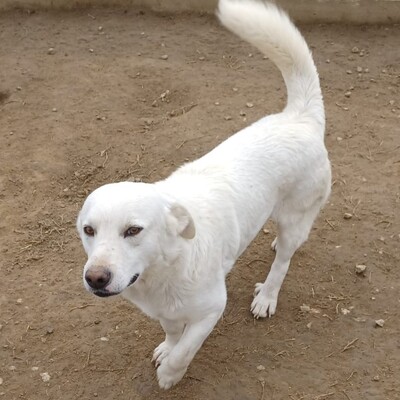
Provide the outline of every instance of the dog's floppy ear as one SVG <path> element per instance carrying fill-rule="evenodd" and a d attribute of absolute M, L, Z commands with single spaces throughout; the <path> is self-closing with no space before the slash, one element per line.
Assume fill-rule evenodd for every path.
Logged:
<path fill-rule="evenodd" d="M 170 207 L 169 212 L 168 221 L 169 227 L 171 231 L 177 234 L 186 239 L 193 239 L 196 232 L 194 222 L 189 212 L 182 206 L 178 204 L 174 204 Z"/>

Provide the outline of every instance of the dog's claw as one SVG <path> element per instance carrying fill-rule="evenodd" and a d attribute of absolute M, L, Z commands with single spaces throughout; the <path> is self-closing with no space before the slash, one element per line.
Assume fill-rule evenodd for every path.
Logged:
<path fill-rule="evenodd" d="M 271 245 L 271 249 L 276 252 L 277 248 L 277 237 L 274 237 L 276 238 L 272 241 Z"/>
<path fill-rule="evenodd" d="M 155 366 L 155 368 L 158 368 L 161 364 L 164 359 L 168 356 L 171 349 L 171 347 L 164 341 L 155 349 L 153 353 L 152 362 L 154 362 Z"/>

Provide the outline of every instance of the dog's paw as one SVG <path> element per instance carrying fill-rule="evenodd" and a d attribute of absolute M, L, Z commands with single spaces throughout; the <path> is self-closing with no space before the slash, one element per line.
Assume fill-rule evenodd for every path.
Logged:
<path fill-rule="evenodd" d="M 254 295 L 255 297 L 251 305 L 251 311 L 256 319 L 260 318 L 271 317 L 275 314 L 277 303 L 277 296 L 273 296 L 265 295 L 264 291 L 261 290 L 265 284 L 261 283 L 256 283 L 255 288 Z"/>
<path fill-rule="evenodd" d="M 171 346 L 170 346 L 164 341 L 154 350 L 152 360 L 155 363 L 155 367 L 158 367 L 162 362 L 169 354 L 172 348 Z"/>
<path fill-rule="evenodd" d="M 271 249 L 276 252 L 277 248 L 277 237 L 274 237 L 276 238 L 272 241 L 271 245 Z"/>
<path fill-rule="evenodd" d="M 169 366 L 167 362 L 162 363 L 157 370 L 158 383 L 160 387 L 165 390 L 169 389 L 180 381 L 188 368 L 184 368 L 179 370 L 174 369 Z"/>

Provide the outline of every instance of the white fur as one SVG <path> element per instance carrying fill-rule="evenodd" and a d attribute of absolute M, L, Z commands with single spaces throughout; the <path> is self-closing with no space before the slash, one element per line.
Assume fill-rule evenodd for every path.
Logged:
<path fill-rule="evenodd" d="M 94 191 L 86 200 L 78 219 L 77 226 L 88 257 L 83 273 L 92 268 L 105 267 L 111 272 L 112 278 L 105 291 L 115 294 L 120 293 L 151 317 L 159 320 L 166 334 L 165 341 L 156 348 L 153 359 L 158 367 L 157 373 L 160 388 L 168 389 L 182 378 L 189 364 L 223 313 L 226 302 L 225 276 L 268 219 L 273 218 L 278 224 L 278 234 L 274 245 L 276 256 L 266 281 L 257 284 L 251 310 L 256 318 L 270 316 L 275 313 L 279 291 L 294 252 L 308 237 L 312 224 L 330 192 L 331 170 L 324 143 L 324 110 L 317 72 L 305 41 L 286 15 L 274 5 L 251 1 L 220 0 L 218 16 L 225 26 L 267 54 L 282 72 L 288 91 L 288 104 L 283 112 L 262 119 L 231 137 L 202 158 L 183 166 L 165 180 L 152 184 L 125 182 L 106 185 Z M 145 228 L 134 237 L 124 238 L 123 233 L 127 227 L 136 225 Z M 93 237 L 85 235 L 82 228 L 88 224 L 96 231 Z M 140 274 L 136 282 L 129 286 L 130 279 L 136 274 Z"/>

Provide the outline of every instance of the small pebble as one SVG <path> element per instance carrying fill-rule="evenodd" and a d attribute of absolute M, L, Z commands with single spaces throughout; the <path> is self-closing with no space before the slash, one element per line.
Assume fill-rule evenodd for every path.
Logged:
<path fill-rule="evenodd" d="M 364 70 L 365 73 L 368 73 L 369 71 L 368 67 L 367 69 L 366 67 Z"/>
<path fill-rule="evenodd" d="M 395 101 L 394 100 L 390 100 L 389 103 L 389 104 L 393 106 L 395 103 Z"/>
<path fill-rule="evenodd" d="M 200 62 L 201 61 L 204 61 L 206 59 L 204 58 L 206 57 L 203 56 L 199 57 Z"/>
<path fill-rule="evenodd" d="M 258 371 L 262 371 L 266 369 L 265 366 L 261 365 L 258 365 L 257 368 Z"/>
<path fill-rule="evenodd" d="M 218 102 L 213 103 L 217 106 L 219 106 L 221 104 Z"/>
<path fill-rule="evenodd" d="M 310 322 L 306 325 L 308 329 L 311 329 L 312 323 L 313 322 Z"/>
<path fill-rule="evenodd" d="M 303 304 L 304 305 L 300 306 L 300 310 L 304 312 L 310 312 L 311 309 L 310 306 Z"/>
<path fill-rule="evenodd" d="M 379 381 L 380 379 L 380 378 L 378 375 L 373 377 L 373 381 Z"/>
<path fill-rule="evenodd" d="M 0 378 L 0 385 L 4 384 L 3 383 L 3 378 Z"/>
<path fill-rule="evenodd" d="M 57 108 L 52 108 L 52 112 L 57 112 Z"/>
<path fill-rule="evenodd" d="M 264 234 L 268 234 L 271 232 L 269 230 L 265 228 L 264 230 L 263 228 L 263 232 Z"/>
<path fill-rule="evenodd" d="M 49 382 L 50 380 L 50 375 L 46 372 L 42 373 L 40 373 L 40 375 L 42 379 L 43 382 Z"/>
<path fill-rule="evenodd" d="M 95 50 L 91 48 L 90 47 L 89 52 L 93 53 L 94 51 Z"/>
<path fill-rule="evenodd" d="M 163 60 L 167 60 L 169 57 L 169 56 L 165 54 L 166 55 L 162 55 L 160 58 Z"/>
<path fill-rule="evenodd" d="M 22 298 L 20 298 L 16 300 L 17 305 L 18 304 L 22 304 L 23 301 Z"/>
<path fill-rule="evenodd" d="M 51 47 L 47 50 L 47 54 L 50 55 L 54 55 L 55 53 L 55 49 Z"/>
<path fill-rule="evenodd" d="M 350 310 L 345 308 L 342 308 L 341 311 L 342 314 L 345 315 L 349 314 L 350 312 Z"/>
<path fill-rule="evenodd" d="M 358 47 L 354 46 L 351 51 L 353 53 L 359 53 L 360 51 Z"/>
<path fill-rule="evenodd" d="M 10 366 L 9 369 L 11 371 L 16 371 L 17 367 L 16 369 L 16 366 Z"/>
<path fill-rule="evenodd" d="M 350 213 L 344 213 L 343 218 L 346 219 L 350 219 L 354 216 Z"/>
<path fill-rule="evenodd" d="M 345 91 L 345 97 L 349 98 L 351 95 L 351 91 L 347 91 L 346 93 Z"/>
<path fill-rule="evenodd" d="M 363 70 L 364 69 L 360 66 L 357 67 L 357 72 L 362 72 Z"/>
<path fill-rule="evenodd" d="M 330 64 L 328 63 L 330 63 L 330 59 L 326 59 L 326 63 Z"/>
<path fill-rule="evenodd" d="M 377 327 L 383 327 L 385 322 L 383 319 L 378 319 L 380 320 L 376 320 L 375 323 Z"/>
<path fill-rule="evenodd" d="M 230 116 L 226 116 L 223 118 L 227 121 L 231 120 L 233 118 Z"/>
<path fill-rule="evenodd" d="M 101 337 L 100 340 L 106 342 L 110 340 L 106 337 Z"/>
<path fill-rule="evenodd" d="M 361 274 L 365 273 L 367 268 L 366 265 L 356 265 L 355 267 L 355 271 L 357 274 Z"/>
<path fill-rule="evenodd" d="M 350 70 L 346 70 L 347 75 L 348 74 L 352 74 L 352 71 Z"/>
<path fill-rule="evenodd" d="M 337 141 L 339 141 L 339 142 L 343 140 L 343 138 L 341 137 L 337 137 Z"/>
<path fill-rule="evenodd" d="M 231 89 L 234 91 L 235 92 L 239 91 L 238 90 L 238 88 L 235 87 Z"/>
<path fill-rule="evenodd" d="M 241 116 L 246 116 L 246 114 L 242 109 L 239 114 Z"/>
<path fill-rule="evenodd" d="M 362 49 L 359 53 L 359 56 L 362 57 L 363 57 L 365 53 L 364 52 Z"/>
<path fill-rule="evenodd" d="M 48 334 L 52 334 L 54 332 L 54 328 L 53 327 L 49 327 L 46 329 L 46 333 Z"/>
<path fill-rule="evenodd" d="M 22 88 L 21 86 L 17 86 L 16 88 L 19 92 L 20 90 L 21 92 Z"/>
<path fill-rule="evenodd" d="M 101 26 L 99 26 L 98 29 L 99 31 L 103 31 L 103 27 Z"/>
<path fill-rule="evenodd" d="M 246 103 L 246 107 L 251 108 L 255 105 L 252 104 L 254 103 L 248 102 Z"/>
<path fill-rule="evenodd" d="M 35 366 L 30 369 L 33 371 L 37 371 L 39 368 Z"/>

